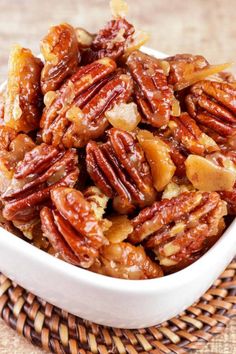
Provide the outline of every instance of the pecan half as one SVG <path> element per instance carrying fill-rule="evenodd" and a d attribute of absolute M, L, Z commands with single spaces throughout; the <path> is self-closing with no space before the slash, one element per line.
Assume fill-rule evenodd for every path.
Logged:
<path fill-rule="evenodd" d="M 80 56 L 77 38 L 76 33 L 74 28 L 68 24 L 64 23 L 50 28 L 48 33 L 43 39 L 40 46 L 41 52 L 45 60 L 45 64 L 41 74 L 41 89 L 44 94 L 49 91 L 54 91 L 59 88 L 66 78 L 75 72 L 78 66 L 80 60 Z"/>
<path fill-rule="evenodd" d="M 169 122 L 168 126 L 172 134 L 173 139 L 177 140 L 181 144 L 183 148 L 190 152 L 194 154 L 203 155 L 207 153 L 215 152 L 220 150 L 218 146 L 213 139 L 206 134 L 199 128 L 194 119 L 190 117 L 188 113 L 183 113 L 178 117 L 172 117 L 170 122 Z"/>
<path fill-rule="evenodd" d="M 198 83 L 191 87 L 190 93 L 186 98 L 186 104 L 189 114 L 199 123 L 204 127 L 206 132 L 213 137 L 217 141 L 221 142 L 221 137 L 229 139 L 228 138 L 232 136 L 236 136 L 236 89 L 230 84 L 223 82 L 218 82 L 206 80 Z"/>
<path fill-rule="evenodd" d="M 57 93 L 55 99 L 44 112 L 41 122 L 43 142 L 51 143 L 55 146 L 60 145 L 67 147 L 81 147 L 85 145 L 89 139 L 100 137 L 109 123 L 105 115 L 106 110 L 112 108 L 115 104 L 128 101 L 132 92 L 132 79 L 127 75 L 120 71 L 114 72 L 116 68 L 115 62 L 107 57 L 82 68 L 65 83 Z"/>
<path fill-rule="evenodd" d="M 230 63 L 221 64 L 217 65 L 210 65 L 206 59 L 202 56 L 198 55 L 184 54 L 179 54 L 165 59 L 170 65 L 170 70 L 168 78 L 168 84 L 172 85 L 175 91 L 182 90 L 194 84 L 199 81 L 206 79 L 208 77 L 218 74 L 229 67 L 230 67 Z"/>
<path fill-rule="evenodd" d="M 0 193 L 5 192 L 11 182 L 12 178 L 13 172 L 18 162 L 22 160 L 27 152 L 33 149 L 35 145 L 31 138 L 24 134 L 17 134 L 13 129 L 6 126 L 0 126 Z"/>
<path fill-rule="evenodd" d="M 39 121 L 42 111 L 42 105 L 43 101 L 40 86 L 40 76 L 43 65 L 40 59 L 34 57 L 30 50 L 16 46 L 14 46 L 10 54 L 9 60 L 8 83 L 5 97 L 4 120 L 6 125 L 13 128 L 18 131 L 28 132 L 35 129 L 39 126 Z"/>
<path fill-rule="evenodd" d="M 13 129 L 9 127 L 2 125 L 0 125 L 0 151 L 7 150 L 8 150 L 10 144 L 16 137 L 17 136 L 17 132 Z"/>
<path fill-rule="evenodd" d="M 187 217 L 196 209 L 205 201 L 205 196 L 215 196 L 212 200 L 219 198 L 217 193 L 190 192 L 186 192 L 179 195 L 179 196 L 169 199 L 165 199 L 161 201 L 156 202 L 151 206 L 144 209 L 134 218 L 132 222 L 134 229 L 133 233 L 129 235 L 129 241 L 135 244 L 141 242 L 148 237 L 157 232 L 167 225 L 180 220 L 180 218 Z"/>
<path fill-rule="evenodd" d="M 116 210 L 123 213 L 132 211 L 136 206 L 143 207 L 152 203 L 155 199 L 156 194 L 152 184 L 152 179 L 149 166 L 147 162 L 143 151 L 140 145 L 134 137 L 129 133 L 113 128 L 108 131 L 108 139 L 107 143 L 99 144 L 93 141 L 89 142 L 86 148 L 86 160 L 88 172 L 96 185 L 110 198 L 114 198 L 113 205 Z"/>
<path fill-rule="evenodd" d="M 17 164 L 10 184 L 2 196 L 5 205 L 3 211 L 3 215 L 7 220 L 23 222 L 27 222 L 38 217 L 39 212 L 42 207 L 42 203 L 46 203 L 49 198 L 51 190 L 58 186 L 68 186 L 73 187 L 78 178 L 79 171 L 77 166 L 78 162 L 76 151 L 73 149 L 65 151 L 61 151 L 54 147 L 43 143 L 32 150 L 26 153 L 22 161 Z"/>
<path fill-rule="evenodd" d="M 218 202 L 216 195 L 205 195 L 202 204 L 198 208 L 191 212 L 188 220 L 181 219 L 173 226 L 168 226 L 162 230 L 150 237 L 146 244 L 146 247 L 153 250 L 159 260 L 161 265 L 165 267 L 166 272 L 172 272 L 181 269 L 186 266 L 186 263 L 190 264 L 197 259 L 211 247 L 221 235 L 225 227 L 223 218 L 227 213 L 226 204 L 218 198 Z"/>
<path fill-rule="evenodd" d="M 130 279 L 134 280 L 156 278 L 163 276 L 163 272 L 160 266 L 149 258 L 141 246 L 136 247 L 126 242 L 121 242 L 102 247 L 99 258 L 90 270 L 105 275 L 117 278 Z"/>
<path fill-rule="evenodd" d="M 44 236 L 48 238 L 54 249 L 59 253 L 62 258 L 70 263 L 86 268 L 90 267 L 98 256 L 98 251 L 101 246 L 105 245 L 107 241 L 104 236 L 100 221 L 96 216 L 89 202 L 84 197 L 82 193 L 77 190 L 70 188 L 59 187 L 51 191 L 51 197 L 55 209 L 44 207 L 41 212 L 41 219 Z"/>
<path fill-rule="evenodd" d="M 170 69 L 168 77 L 168 84 L 175 86 L 178 85 L 185 80 L 186 80 L 186 77 L 199 71 L 209 66 L 208 62 L 204 57 L 200 55 L 184 54 L 177 54 L 174 56 L 172 56 L 164 59 L 170 64 Z"/>
<path fill-rule="evenodd" d="M 135 98 L 139 108 L 143 115 L 143 120 L 155 127 L 160 127 L 167 124 L 170 118 L 172 108 L 173 94 L 172 90 L 167 83 L 167 78 L 163 70 L 160 60 L 138 51 L 134 51 L 128 58 L 127 63 L 129 69 L 136 84 L 135 87 Z"/>
<path fill-rule="evenodd" d="M 83 52 L 82 57 L 82 62 L 86 64 L 90 63 L 100 58 L 109 57 L 115 60 L 120 57 L 125 53 L 126 49 L 134 40 L 133 36 L 135 32 L 134 28 L 125 18 L 121 18 L 110 20 L 104 28 L 100 30 L 93 40 L 90 48 Z"/>

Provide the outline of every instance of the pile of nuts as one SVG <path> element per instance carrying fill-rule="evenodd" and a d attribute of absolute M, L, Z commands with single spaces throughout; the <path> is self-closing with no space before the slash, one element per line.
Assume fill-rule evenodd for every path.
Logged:
<path fill-rule="evenodd" d="M 221 71 L 230 65 L 211 65 L 200 55 L 180 54 L 162 59 L 155 58 L 140 51 L 147 38 L 146 34 L 137 30 L 124 17 L 126 6 L 125 2 L 112 0 L 113 19 L 95 35 L 83 29 L 64 24 L 52 27 L 41 42 L 42 61 L 27 49 L 15 46 L 10 53 L 8 81 L 0 96 L 0 225 L 6 229 L 45 251 L 65 261 L 104 275 L 128 279 L 141 279 L 156 278 L 182 269 L 199 258 L 217 241 L 236 213 L 236 82 L 232 76 Z"/>

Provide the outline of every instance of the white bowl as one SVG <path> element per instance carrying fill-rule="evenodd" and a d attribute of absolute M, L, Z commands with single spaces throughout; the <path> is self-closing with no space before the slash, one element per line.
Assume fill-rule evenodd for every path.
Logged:
<path fill-rule="evenodd" d="M 169 319 L 184 310 L 195 302 L 213 283 L 230 262 L 236 253 L 236 244 L 235 240 L 236 224 L 236 219 L 218 241 L 208 252 L 197 261 L 185 269 L 176 273 L 159 279 L 143 280 L 136 281 L 111 278 L 90 272 L 66 263 L 38 249 L 4 230 L 0 228 L 0 271 L 25 288 L 49 302 L 71 313 L 100 324 L 122 328 L 140 328 L 154 325 Z M 158 57 L 165 57 L 164 54 L 148 49 L 144 50 L 149 53 Z"/>

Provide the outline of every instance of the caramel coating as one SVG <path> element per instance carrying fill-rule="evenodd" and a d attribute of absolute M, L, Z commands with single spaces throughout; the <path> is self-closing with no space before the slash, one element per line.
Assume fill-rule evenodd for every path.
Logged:
<path fill-rule="evenodd" d="M 15 169 L 10 183 L 7 189 L 2 195 L 3 203 L 4 201 L 3 215 L 6 219 L 15 222 L 30 222 L 39 216 L 39 212 L 43 206 L 49 199 L 51 190 L 56 187 L 61 186 L 69 186 L 73 187 L 77 181 L 79 173 L 77 165 L 78 163 L 78 158 L 75 150 L 60 151 L 56 148 L 43 143 L 25 154 L 24 158 L 17 165 Z"/>
<path fill-rule="evenodd" d="M 191 93 L 186 98 L 186 105 L 189 113 L 198 123 L 205 127 L 205 131 L 217 141 L 222 142 L 221 138 L 236 136 L 236 89 L 232 85 L 225 82 L 219 82 L 206 80 L 196 83 L 191 89 Z"/>
<path fill-rule="evenodd" d="M 113 18 L 96 33 L 64 23 L 51 27 L 40 44 L 44 62 L 33 56 L 30 50 L 16 46 L 10 52 L 8 81 L 0 93 L 0 226 L 24 238 L 33 245 L 66 262 L 108 276 L 125 279 L 146 279 L 157 278 L 184 268 L 199 258 L 217 241 L 236 213 L 236 81 L 232 75 L 221 71 L 227 69 L 229 64 L 211 65 L 202 55 L 180 54 L 164 59 L 158 59 L 139 50 L 148 37 L 145 33 L 137 30 L 125 18 L 127 7 L 125 1 L 111 0 Z"/>
<path fill-rule="evenodd" d="M 127 20 L 123 18 L 118 18 L 110 20 L 104 28 L 100 30 L 93 40 L 91 44 L 90 48 L 83 52 L 82 61 L 86 64 L 90 63 L 96 60 L 101 58 L 108 57 L 113 59 L 117 59 L 124 54 L 126 49 L 134 40 L 133 36 L 135 31 L 134 27 Z"/>
<path fill-rule="evenodd" d="M 60 187 L 51 191 L 51 196 L 55 209 L 51 209 L 44 207 L 41 212 L 41 219 L 44 236 L 49 240 L 55 250 L 60 254 L 62 258 L 71 263 L 86 268 L 90 267 L 94 262 L 98 255 L 98 249 L 107 243 L 102 230 L 99 219 L 96 216 L 89 202 L 84 197 L 82 193 L 74 189 Z"/>
<path fill-rule="evenodd" d="M 223 217 L 227 213 L 225 202 L 221 201 L 220 196 L 216 193 L 185 192 L 176 197 L 156 203 L 153 206 L 143 210 L 133 221 L 134 230 L 129 238 L 130 242 L 139 242 L 145 239 L 145 247 L 152 250 L 156 255 L 159 260 L 161 265 L 165 267 L 175 267 L 175 270 L 182 268 L 182 262 L 189 261 L 204 252 L 208 245 L 208 239 L 214 238 L 215 239 L 221 234 Z"/>
<path fill-rule="evenodd" d="M 41 74 L 41 87 L 43 94 L 47 93 L 49 91 L 54 91 L 58 89 L 67 77 L 68 77 L 75 72 L 79 64 L 80 60 L 80 56 L 78 43 L 76 33 L 74 28 L 68 24 L 64 23 L 50 28 L 48 34 L 42 39 L 40 47 L 43 56 L 45 61 L 45 64 Z"/>
<path fill-rule="evenodd" d="M 86 150 L 86 160 L 88 172 L 96 185 L 110 198 L 114 198 L 113 203 L 114 209 L 121 213 L 128 213 L 133 211 L 136 206 L 142 207 L 150 204 L 155 200 L 156 194 L 152 184 L 152 179 L 149 166 L 146 160 L 143 150 L 139 144 L 130 133 L 113 128 L 108 131 L 109 141 L 100 145 L 92 141 L 88 143 Z"/>
<path fill-rule="evenodd" d="M 7 88 L 5 96 L 4 119 L 5 124 L 10 127 L 15 129 L 17 131 L 26 132 L 26 133 L 39 127 L 39 121 L 41 116 L 43 99 L 40 86 L 40 76 L 43 65 L 40 59 L 34 57 L 30 50 L 18 46 L 14 46 L 11 51 L 9 59 L 8 80 Z"/>
<path fill-rule="evenodd" d="M 171 89 L 167 84 L 167 79 L 160 61 L 150 56 L 139 51 L 135 51 L 128 57 L 127 64 L 129 69 L 136 83 L 135 90 L 135 98 L 140 109 L 143 114 L 144 123 L 146 122 L 157 128 L 165 125 L 169 122 L 172 107 L 173 93 Z"/>
<path fill-rule="evenodd" d="M 116 64 L 112 59 L 106 58 L 97 61 L 91 64 L 81 68 L 69 79 L 66 82 L 57 93 L 55 98 L 49 106 L 45 110 L 41 120 L 42 136 L 43 141 L 54 146 L 63 146 L 67 148 L 74 147 L 83 147 L 91 139 L 101 137 L 109 123 L 105 115 L 106 110 L 110 109 L 116 104 L 129 101 L 132 91 L 132 79 L 121 71 L 115 71 Z"/>

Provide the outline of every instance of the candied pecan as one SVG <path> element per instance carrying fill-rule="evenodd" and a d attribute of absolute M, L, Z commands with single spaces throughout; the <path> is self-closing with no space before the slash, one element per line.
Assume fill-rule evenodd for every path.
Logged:
<path fill-rule="evenodd" d="M 132 222 L 134 230 L 129 236 L 129 241 L 135 244 L 139 243 L 156 232 L 157 232 L 167 225 L 174 222 L 178 221 L 182 218 L 187 216 L 197 208 L 203 202 L 205 194 L 201 192 L 187 192 L 181 194 L 177 197 L 156 202 L 151 206 L 144 209 L 134 218 Z M 211 193 L 209 194 L 213 196 L 218 196 L 218 193 Z M 207 196 L 209 193 L 206 193 Z"/>
<path fill-rule="evenodd" d="M 173 94 L 172 90 L 167 83 L 167 78 L 160 63 L 160 60 L 138 51 L 134 51 L 128 58 L 127 63 L 129 69 L 136 84 L 135 87 L 135 98 L 139 108 L 143 115 L 143 120 L 155 127 L 160 127 L 167 124 L 170 118 L 172 108 Z"/>
<path fill-rule="evenodd" d="M 136 247 L 128 243 L 124 242 L 112 244 L 103 247 L 100 251 L 100 257 L 95 263 L 90 270 L 105 275 L 118 278 L 129 279 L 134 280 L 156 278 L 163 276 L 163 272 L 160 266 L 149 258 L 141 246 Z"/>
<path fill-rule="evenodd" d="M 39 124 L 39 120 L 42 112 L 42 96 L 40 86 L 40 76 L 43 65 L 40 59 L 34 57 L 30 50 L 16 46 L 11 51 L 9 60 L 8 83 L 5 97 L 4 120 L 6 125 L 13 128 L 18 131 L 28 132 L 37 128 Z"/>
<path fill-rule="evenodd" d="M 132 79 L 121 71 L 115 71 L 116 65 L 112 59 L 104 58 L 87 66 L 82 68 L 65 83 L 57 93 L 57 96 L 50 106 L 45 110 L 41 122 L 43 142 L 51 143 L 55 146 L 60 144 L 66 147 L 82 147 L 92 138 L 96 138 L 102 135 L 108 124 L 105 112 L 116 104 L 129 101 L 132 91 Z"/>
<path fill-rule="evenodd" d="M 208 61 L 204 57 L 199 55 L 183 54 L 178 54 L 174 56 L 165 59 L 170 65 L 170 70 L 168 78 L 168 84 L 173 86 L 174 90 L 178 91 L 190 86 L 199 81 L 203 80 L 207 77 L 215 75 L 226 69 L 231 65 L 230 63 L 215 65 L 209 65 Z"/>
<path fill-rule="evenodd" d="M 12 129 L 8 127 L 4 126 L 5 127 L 0 127 L 0 193 L 3 193 L 8 187 L 11 182 L 12 177 L 14 169 L 19 161 L 21 161 L 24 157 L 25 153 L 33 149 L 35 145 L 31 138 L 24 134 L 16 135 L 16 132 Z"/>
<path fill-rule="evenodd" d="M 198 72 L 204 68 L 208 67 L 209 65 L 208 61 L 202 56 L 201 55 L 181 54 L 177 54 L 174 56 L 172 56 L 164 59 L 170 64 L 170 71 L 168 77 L 168 82 L 169 84 L 174 86 L 185 80 L 186 76 L 190 75 L 196 72 Z"/>
<path fill-rule="evenodd" d="M 80 56 L 78 43 L 76 33 L 74 28 L 68 24 L 64 23 L 57 26 L 54 26 L 50 28 L 48 33 L 41 42 L 41 52 L 45 60 L 45 64 L 41 74 L 41 89 L 44 94 L 49 91 L 54 91 L 59 88 L 65 79 L 76 71 L 80 60 Z"/>
<path fill-rule="evenodd" d="M 147 162 L 143 151 L 140 145 L 130 133 L 119 130 L 115 128 L 111 128 L 108 133 L 108 139 L 107 143 L 99 144 L 93 141 L 89 142 L 86 148 L 86 160 L 88 172 L 96 185 L 110 198 L 114 198 L 113 205 L 116 210 L 122 213 L 132 211 L 136 206 L 143 207 L 152 203 L 155 199 L 156 194 L 152 184 L 152 179 L 149 166 Z"/>
<path fill-rule="evenodd" d="M 188 113 L 183 113 L 178 117 L 172 117 L 170 122 L 168 126 L 171 131 L 173 138 L 174 139 L 181 143 L 184 148 L 191 153 L 201 155 L 208 153 L 213 152 L 220 150 L 218 146 L 213 139 L 206 134 L 199 128 L 194 119 L 190 117 Z"/>
<path fill-rule="evenodd" d="M 8 150 L 9 146 L 11 142 L 12 141 L 16 138 L 17 134 L 17 132 L 13 129 L 7 126 L 0 125 L 0 151 L 4 150 Z"/>
<path fill-rule="evenodd" d="M 227 214 L 226 205 L 217 193 L 210 193 L 204 192 L 200 203 L 191 210 L 190 214 L 183 215 L 169 223 L 167 223 L 150 237 L 145 244 L 147 248 L 152 250 L 156 255 L 162 266 L 165 266 L 167 271 L 169 267 L 174 267 L 175 270 L 180 269 L 185 265 L 186 261 L 190 261 L 190 263 L 197 258 L 209 248 L 209 243 L 215 242 L 221 235 L 225 226 L 223 220 L 223 216 Z"/>
<path fill-rule="evenodd" d="M 58 186 L 68 186 L 73 187 L 78 178 L 79 171 L 77 166 L 78 162 L 76 151 L 72 149 L 65 151 L 61 151 L 54 147 L 43 143 L 29 152 L 26 153 L 22 161 L 17 164 L 10 184 L 2 196 L 5 205 L 3 211 L 3 216 L 8 220 L 16 222 L 31 222 L 35 217 L 37 218 L 43 203 L 46 203 L 49 198 L 50 190 Z"/>
<path fill-rule="evenodd" d="M 206 132 L 214 138 L 217 142 L 221 142 L 221 137 L 229 139 L 228 138 L 232 136 L 236 136 L 236 89 L 230 84 L 223 82 L 218 82 L 206 80 L 205 81 L 201 81 L 192 86 L 190 93 L 186 98 L 186 104 L 189 114 L 199 123 L 204 127 Z"/>
<path fill-rule="evenodd" d="M 51 209 L 47 207 L 44 207 L 41 212 L 41 219 L 44 236 L 48 238 L 54 249 L 59 253 L 62 258 L 70 263 L 81 266 L 88 269 L 94 262 L 98 255 L 99 248 L 107 243 L 107 241 L 103 234 L 103 232 L 100 221 L 96 216 L 89 202 L 84 197 L 80 191 L 70 188 L 61 187 L 51 190 L 51 198 L 55 208 Z"/>
<path fill-rule="evenodd" d="M 126 49 L 134 40 L 133 36 L 135 32 L 134 27 L 126 19 L 122 18 L 116 18 L 108 22 L 105 28 L 101 29 L 98 33 L 93 40 L 89 49 L 85 50 L 82 54 L 82 63 L 86 64 L 90 63 L 100 58 L 109 57 L 115 60 L 120 57 L 125 53 Z"/>

